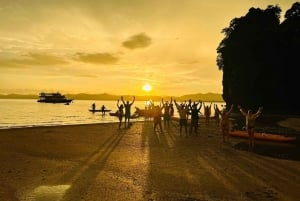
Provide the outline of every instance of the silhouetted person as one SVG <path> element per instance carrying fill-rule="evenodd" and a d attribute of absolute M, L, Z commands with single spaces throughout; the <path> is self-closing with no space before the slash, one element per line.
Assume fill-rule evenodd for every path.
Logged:
<path fill-rule="evenodd" d="M 174 102 L 178 111 L 180 117 L 179 121 L 180 127 L 180 137 L 182 134 L 182 127 L 186 128 L 185 129 L 186 137 L 188 136 L 187 129 L 187 122 L 188 114 L 189 110 L 187 105 L 183 104 L 179 105 L 176 101 L 175 99 Z"/>
<path fill-rule="evenodd" d="M 217 125 L 219 128 L 220 124 L 220 114 L 221 110 L 218 108 L 217 104 L 214 104 L 214 118 L 216 123 L 216 127 Z"/>
<path fill-rule="evenodd" d="M 218 115 L 222 116 L 221 117 L 221 126 L 223 138 L 223 142 L 229 141 L 230 124 L 231 123 L 229 118 L 231 113 L 233 109 L 233 105 L 231 105 L 231 107 L 228 112 L 226 108 L 225 107 L 222 111 L 218 110 L 217 109 Z"/>
<path fill-rule="evenodd" d="M 206 124 L 208 124 L 210 120 L 211 112 L 212 101 L 209 106 L 207 104 L 206 106 L 204 102 L 203 101 L 204 108 L 204 112 L 205 120 Z"/>
<path fill-rule="evenodd" d="M 241 106 L 238 106 L 239 109 L 243 116 L 245 116 L 246 120 L 246 127 L 249 137 L 249 149 L 250 147 L 253 148 L 254 146 L 254 135 L 255 121 L 260 115 L 262 111 L 263 107 L 259 107 L 259 108 L 255 114 L 253 114 L 251 110 L 248 110 L 247 114 L 244 110 L 243 110 Z"/>
<path fill-rule="evenodd" d="M 174 116 L 174 107 L 173 103 L 170 103 L 170 117 Z"/>
<path fill-rule="evenodd" d="M 105 116 L 105 111 L 106 107 L 103 105 L 102 104 L 101 110 L 102 116 Z"/>
<path fill-rule="evenodd" d="M 128 100 L 125 104 L 124 98 L 123 100 L 123 96 L 121 96 L 121 99 L 125 108 L 125 128 L 128 127 L 129 129 L 130 125 L 131 109 L 131 107 L 135 100 L 135 96 L 133 96 L 133 100 L 130 104 Z M 126 124 L 127 121 L 127 126 Z"/>
<path fill-rule="evenodd" d="M 121 125 L 124 114 L 124 110 L 123 112 L 124 107 L 123 104 L 119 105 L 119 99 L 117 102 L 118 112 L 117 110 L 119 121 L 119 130 L 121 127 Z"/>
<path fill-rule="evenodd" d="M 192 133 L 193 128 L 194 130 L 194 132 L 197 137 L 198 135 L 198 129 L 199 119 L 199 115 L 202 105 L 202 103 L 200 99 L 198 103 L 196 103 L 194 102 L 192 106 L 191 104 L 191 100 L 189 100 L 189 104 L 188 106 L 190 107 L 191 115 L 191 122 L 189 131 L 189 135 L 193 134 Z M 198 108 L 198 104 L 200 105 Z"/>
<path fill-rule="evenodd" d="M 152 110 L 153 114 L 152 112 L 154 127 L 154 131 L 155 133 L 156 129 L 158 125 L 161 133 L 163 132 L 162 125 L 162 110 L 163 108 L 158 105 L 154 106 L 153 106 Z"/>
<path fill-rule="evenodd" d="M 171 97 L 170 103 L 168 101 L 164 102 L 163 98 L 162 100 L 162 104 L 163 104 L 162 108 L 164 111 L 163 116 L 164 124 L 164 128 L 168 127 L 169 129 L 170 119 L 170 115 L 171 117 L 170 112 L 171 109 L 170 104 L 173 104 L 172 103 L 172 99 Z"/>
<path fill-rule="evenodd" d="M 91 106 L 93 111 L 97 110 L 96 109 L 96 104 L 94 103 L 93 102 L 92 106 Z"/>

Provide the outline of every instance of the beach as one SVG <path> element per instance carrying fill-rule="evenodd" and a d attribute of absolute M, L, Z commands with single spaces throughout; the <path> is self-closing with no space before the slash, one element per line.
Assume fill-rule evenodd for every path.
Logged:
<path fill-rule="evenodd" d="M 207 125 L 201 119 L 199 136 L 179 136 L 178 122 L 172 121 L 171 126 L 162 133 L 153 131 L 153 125 L 152 121 L 134 122 L 129 129 L 122 128 L 118 129 L 118 123 L 110 123 L 23 128 L 5 129 L 0 130 L 0 201 L 126 201 L 213 201 L 245 201 L 249 200 L 270 201 L 295 201 L 300 199 L 300 166 L 299 135 L 296 143 L 281 143 L 257 141 L 253 151 L 248 151 L 247 139 L 231 137 L 229 142 L 223 144 L 220 129 L 213 120 Z M 277 123 L 283 126 L 299 130 L 299 119 L 288 119 Z"/>

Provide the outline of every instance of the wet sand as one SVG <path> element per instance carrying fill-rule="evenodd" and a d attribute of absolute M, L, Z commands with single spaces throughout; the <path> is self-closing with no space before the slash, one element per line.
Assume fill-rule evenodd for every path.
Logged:
<path fill-rule="evenodd" d="M 223 143 L 220 130 L 212 120 L 208 126 L 201 120 L 199 136 L 180 137 L 178 123 L 173 121 L 170 127 L 162 133 L 153 131 L 153 123 L 148 121 L 134 123 L 130 129 L 123 128 L 119 130 L 117 123 L 68 126 L 25 128 L 0 130 L 0 201 L 102 201 L 141 200 L 152 201 L 156 200 L 167 201 L 230 201 L 245 201 L 249 200 L 272 201 L 276 200 L 291 201 L 299 200 L 300 194 L 300 160 L 299 141 L 287 144 L 257 141 L 253 152 L 248 151 L 247 139 L 237 138 L 230 138 L 230 143 Z M 297 128 L 299 120 L 285 121 L 281 122 L 282 126 Z"/>

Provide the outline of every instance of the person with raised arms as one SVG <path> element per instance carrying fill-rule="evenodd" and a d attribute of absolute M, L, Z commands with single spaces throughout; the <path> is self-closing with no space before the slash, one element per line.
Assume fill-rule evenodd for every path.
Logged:
<path fill-rule="evenodd" d="M 185 129 L 186 138 L 187 136 L 188 138 L 187 127 L 187 123 L 189 110 L 188 105 L 184 104 L 180 104 L 180 106 L 176 101 L 175 99 L 174 102 L 178 111 L 180 119 L 179 118 L 180 132 L 180 137 L 182 134 L 182 127 L 186 128 Z"/>
<path fill-rule="evenodd" d="M 131 103 L 128 101 L 125 102 L 123 96 L 121 96 L 121 100 L 123 103 L 125 110 L 125 128 L 129 128 L 130 126 L 131 109 L 131 107 L 135 101 L 135 96 L 133 96 L 133 101 Z"/>
<path fill-rule="evenodd" d="M 245 118 L 246 122 L 246 127 L 249 137 L 249 148 L 253 149 L 254 145 L 254 136 L 255 120 L 261 115 L 263 107 L 259 107 L 256 113 L 252 113 L 252 111 L 250 110 L 247 111 L 247 113 L 243 110 L 241 106 L 238 106 L 239 109 L 241 113 Z"/>

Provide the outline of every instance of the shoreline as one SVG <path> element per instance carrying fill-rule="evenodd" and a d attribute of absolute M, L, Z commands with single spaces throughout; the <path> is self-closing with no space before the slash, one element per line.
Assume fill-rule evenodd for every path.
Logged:
<path fill-rule="evenodd" d="M 153 131 L 153 121 L 134 122 L 130 129 L 118 128 L 118 123 L 105 123 L 21 128 L 0 130 L 0 158 L 1 162 L 0 171 L 0 197 L 7 201 L 31 201 L 54 200 L 66 201 L 83 200 L 95 201 L 126 200 L 205 200 L 220 201 L 231 200 L 235 201 L 254 200 L 269 201 L 274 200 L 295 201 L 299 199 L 300 177 L 300 154 L 299 145 L 277 143 L 257 141 L 253 152 L 249 152 L 247 148 L 247 139 L 231 138 L 229 143 L 223 143 L 220 128 L 216 127 L 213 120 L 207 125 L 200 119 L 200 136 L 180 137 L 178 123 L 173 121 L 169 129 L 164 129 L 163 133 Z"/>
<path fill-rule="evenodd" d="M 282 127 L 291 129 L 295 131 L 296 132 L 300 132 L 300 117 L 298 116 L 292 116 L 270 115 L 271 119 L 272 120 L 268 120 L 264 119 L 263 123 L 259 122 L 260 126 L 259 127 L 272 125 L 278 128 Z M 118 124 L 117 119 L 116 122 L 112 122 L 86 123 L 72 124 L 74 123 L 66 124 L 57 124 L 49 125 L 32 125 L 18 126 L 4 127 L 0 127 L 0 130 L 13 129 L 27 128 L 42 127 L 49 127 L 70 126 L 86 125 L 105 124 Z M 145 117 L 139 117 L 139 118 L 132 121 L 133 122 L 143 122 L 148 120 L 142 119 Z M 173 122 L 174 121 L 178 121 L 180 117 L 172 117 Z M 244 117 L 239 116 L 241 117 L 238 118 L 242 119 L 242 122 L 244 122 Z M 212 115 L 211 117 L 211 121 L 214 121 L 214 117 Z M 200 115 L 200 119 L 204 119 L 205 117 Z M 231 119 L 234 120 L 236 119 Z"/>
<path fill-rule="evenodd" d="M 101 123 L 90 123 L 74 124 L 69 124 L 53 125 L 37 125 L 23 126 L 11 127 L 5 128 L 1 128 L 0 126 L 0 130 L 5 130 L 18 129 L 35 128 L 52 127 L 56 127 L 73 126 L 78 126 L 91 125 L 108 124 L 119 124 L 116 122 L 103 122 Z"/>

